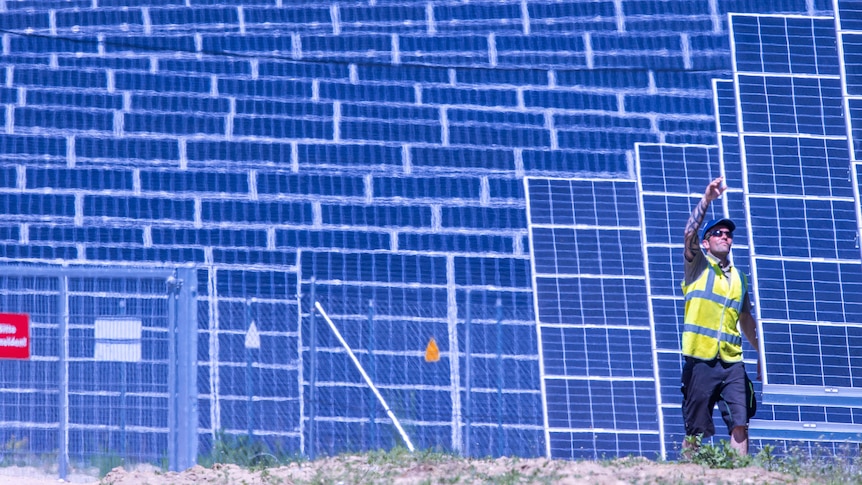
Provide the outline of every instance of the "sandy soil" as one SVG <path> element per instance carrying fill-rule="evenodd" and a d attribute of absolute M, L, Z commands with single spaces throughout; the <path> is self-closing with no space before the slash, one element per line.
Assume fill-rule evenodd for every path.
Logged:
<path fill-rule="evenodd" d="M 376 462 L 365 456 L 347 456 L 319 460 L 312 463 L 298 463 L 256 471 L 251 471 L 232 465 L 216 465 L 210 468 L 197 466 L 180 473 L 143 468 L 134 470 L 115 469 L 101 480 L 87 474 L 69 474 L 67 482 L 91 485 L 154 485 L 241 484 L 245 485 L 282 484 L 353 484 L 357 483 L 380 484 L 458 483 L 465 484 L 492 483 L 540 483 L 570 485 L 579 484 L 613 485 L 622 484 L 762 484 L 807 483 L 802 481 L 757 467 L 729 470 L 711 469 L 691 464 L 658 463 L 642 459 L 625 459 L 608 462 L 578 462 L 538 459 L 459 460 L 452 458 L 424 461 L 408 460 L 404 463 Z M 0 469 L 0 482 L 18 485 L 44 485 L 61 483 L 57 477 L 31 468 L 9 467 Z"/>

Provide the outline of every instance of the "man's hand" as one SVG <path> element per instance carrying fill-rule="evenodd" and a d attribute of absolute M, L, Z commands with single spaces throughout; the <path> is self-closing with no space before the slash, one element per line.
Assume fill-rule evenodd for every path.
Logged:
<path fill-rule="evenodd" d="M 723 177 L 717 177 L 709 183 L 707 187 L 705 192 L 704 197 L 709 203 L 720 197 L 727 188 L 723 183 Z"/>
<path fill-rule="evenodd" d="M 685 260 L 689 262 L 693 261 L 695 255 L 700 249 L 700 241 L 698 237 L 698 231 L 705 217 L 707 211 L 711 202 L 719 197 L 727 188 L 723 183 L 723 177 L 717 177 L 708 184 L 704 195 L 693 210 L 686 224 L 684 238 L 685 243 L 684 252 Z"/>

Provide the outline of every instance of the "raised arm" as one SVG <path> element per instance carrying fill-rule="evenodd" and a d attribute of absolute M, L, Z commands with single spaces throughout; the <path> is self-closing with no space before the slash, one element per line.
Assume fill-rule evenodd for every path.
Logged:
<path fill-rule="evenodd" d="M 719 197 L 726 189 L 722 184 L 724 178 L 718 177 L 711 181 L 708 185 L 702 198 L 692 211 L 685 228 L 685 241 L 684 254 L 686 261 L 692 261 L 697 251 L 700 251 L 700 242 L 698 232 L 704 221 L 705 216 L 711 202 Z"/>

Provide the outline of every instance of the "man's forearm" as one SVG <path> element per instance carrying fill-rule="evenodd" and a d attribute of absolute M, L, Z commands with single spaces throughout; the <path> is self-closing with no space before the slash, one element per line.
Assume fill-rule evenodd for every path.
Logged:
<path fill-rule="evenodd" d="M 704 220 L 708 208 L 712 201 L 705 195 L 698 203 L 693 210 L 686 224 L 684 235 L 684 256 L 687 261 L 692 261 L 697 251 L 699 251 L 698 231 Z"/>
<path fill-rule="evenodd" d="M 741 313 L 739 317 L 739 327 L 740 329 L 754 349 L 759 353 L 759 347 L 756 328 L 756 323 L 753 316 L 749 313 Z"/>
<path fill-rule="evenodd" d="M 703 196 L 693 210 L 685 227 L 685 248 L 684 253 L 686 261 L 691 261 L 694 256 L 695 252 L 699 250 L 699 243 L 697 235 L 699 228 L 703 223 L 708 209 L 711 202 L 720 196 L 727 188 L 721 184 L 723 183 L 723 177 L 717 177 L 710 182 L 707 186 Z"/>
<path fill-rule="evenodd" d="M 693 210 L 689 218 L 685 228 L 685 233 L 687 236 L 691 234 L 696 234 L 703 222 L 711 201 L 704 196 L 698 203 Z"/>

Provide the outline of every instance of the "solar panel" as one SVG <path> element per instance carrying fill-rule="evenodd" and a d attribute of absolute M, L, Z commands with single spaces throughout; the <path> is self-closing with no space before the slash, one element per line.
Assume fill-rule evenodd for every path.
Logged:
<path fill-rule="evenodd" d="M 739 150 L 744 173 L 746 215 L 751 238 L 750 249 L 757 312 L 762 329 L 765 363 L 763 401 L 786 406 L 774 409 L 775 422 L 757 421 L 758 437 L 773 438 L 801 437 L 806 428 L 786 417 L 793 415 L 800 421 L 815 421 L 821 424 L 808 426 L 808 438 L 817 433 L 835 438 L 853 433 L 830 431 L 829 423 L 858 424 L 858 417 L 842 407 L 859 407 L 861 362 L 850 355 L 860 332 L 859 286 L 862 276 L 859 255 L 857 217 L 858 203 L 851 180 L 848 145 L 842 105 L 842 84 L 833 18 L 814 17 L 731 15 L 731 40 L 733 45 Z"/>
<path fill-rule="evenodd" d="M 653 358 L 649 350 L 653 339 L 646 304 L 647 298 L 636 187 L 632 181 L 601 179 L 546 179 L 526 178 L 533 272 L 545 403 L 546 441 L 549 455 L 555 458 L 596 458 L 629 454 L 654 455 L 662 451 L 657 412 L 657 395 Z"/>
<path fill-rule="evenodd" d="M 862 119 L 862 4 L 856 1 L 835 1 L 836 29 L 839 41 L 838 46 L 840 50 L 842 71 L 844 81 L 843 92 L 845 103 L 844 108 L 847 114 L 845 121 L 850 138 L 849 143 L 850 153 L 854 161 L 862 160 Z"/>

